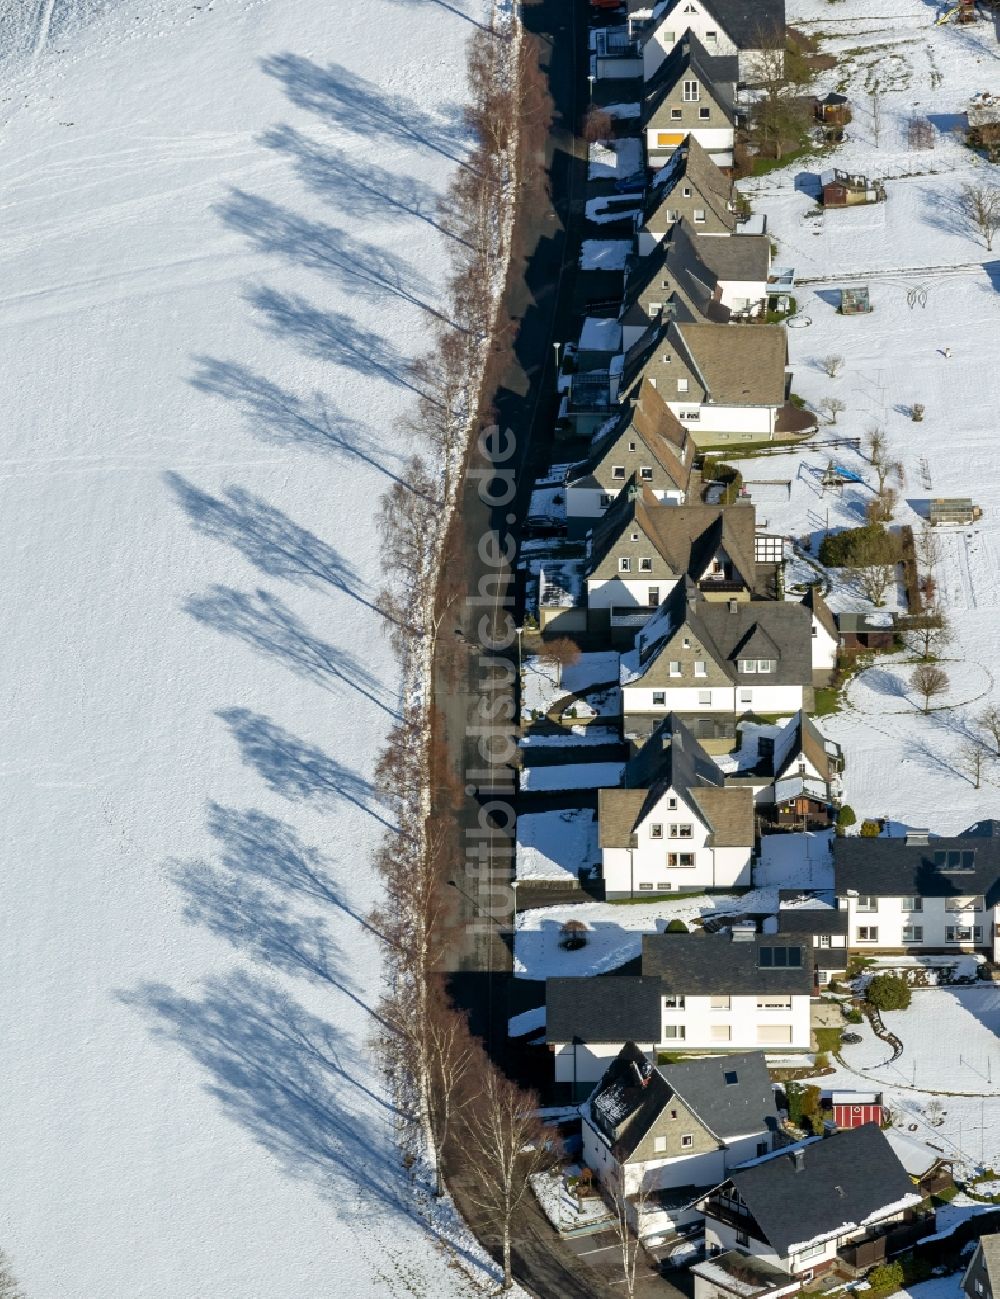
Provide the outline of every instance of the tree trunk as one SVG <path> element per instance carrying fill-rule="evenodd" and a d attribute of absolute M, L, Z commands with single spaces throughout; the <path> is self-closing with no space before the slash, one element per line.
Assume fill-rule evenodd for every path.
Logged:
<path fill-rule="evenodd" d="M 511 1230 L 509 1222 L 505 1222 L 503 1232 L 503 1280 L 501 1290 L 506 1291 L 512 1289 L 513 1285 L 511 1254 Z"/>

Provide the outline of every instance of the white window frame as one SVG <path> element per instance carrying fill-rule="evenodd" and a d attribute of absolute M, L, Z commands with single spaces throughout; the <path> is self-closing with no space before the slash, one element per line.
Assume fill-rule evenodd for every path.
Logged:
<path fill-rule="evenodd" d="M 630 557 L 624 556 L 619 558 L 618 565 L 619 573 L 625 574 L 631 572 L 631 561 Z"/>
<path fill-rule="evenodd" d="M 877 943 L 879 932 L 878 926 L 859 926 L 857 929 L 857 941 L 867 943 Z"/>
<path fill-rule="evenodd" d="M 698 102 L 700 98 L 700 85 L 696 78 L 689 80 L 684 80 L 682 84 L 682 94 L 684 102 Z"/>
<path fill-rule="evenodd" d="M 668 662 L 668 673 L 671 678 L 680 678 L 682 675 L 682 666 L 680 661 L 674 661 L 672 660 Z"/>
<path fill-rule="evenodd" d="M 650 839 L 662 840 L 663 836 L 663 827 L 662 823 L 650 823 Z"/>

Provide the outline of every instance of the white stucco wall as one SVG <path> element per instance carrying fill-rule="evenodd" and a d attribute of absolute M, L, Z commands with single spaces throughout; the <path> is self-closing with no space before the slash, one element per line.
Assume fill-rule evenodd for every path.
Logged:
<path fill-rule="evenodd" d="M 601 504 L 602 496 L 606 494 L 613 499 L 624 486 L 623 482 L 617 487 L 606 492 L 603 488 L 569 487 L 566 491 L 567 518 L 571 520 L 596 520 L 603 516 L 607 508 Z M 683 504 L 685 497 L 683 490 L 675 488 L 663 489 L 652 488 L 653 494 L 659 502 L 666 504 Z"/>
<path fill-rule="evenodd" d="M 830 670 L 836 666 L 837 642 L 814 615 L 812 619 L 812 666 L 814 670 Z"/>
<path fill-rule="evenodd" d="M 996 908 L 977 910 L 971 905 L 960 911 L 947 911 L 945 898 L 922 898 L 922 911 L 916 912 L 903 911 L 903 898 L 874 898 L 875 910 L 860 910 L 857 897 L 847 897 L 850 948 L 860 951 L 905 947 L 919 948 L 944 947 L 959 952 L 975 946 L 989 946 L 998 917 Z M 948 941 L 947 928 L 960 926 L 979 927 L 981 932 L 978 942 L 957 943 Z M 908 924 L 923 930 L 921 942 L 904 941 L 902 930 Z M 877 941 L 863 940 L 858 937 L 859 927 L 878 927 Z"/>
<path fill-rule="evenodd" d="M 699 418 L 695 421 L 681 420 L 696 434 L 727 432 L 734 435 L 751 434 L 762 439 L 769 438 L 773 431 L 776 415 L 776 408 L 768 406 L 730 406 L 719 404 L 703 404 L 697 408 L 689 402 L 665 400 L 670 409 L 680 420 L 684 411 L 698 410 Z"/>
<path fill-rule="evenodd" d="M 663 602 L 677 584 L 677 579 L 657 578 L 650 574 L 641 574 L 637 577 L 619 577 L 599 579 L 587 578 L 588 605 L 592 608 L 626 607 L 640 609 L 652 608 L 648 605 L 648 593 L 651 586 L 659 589 L 659 603 Z M 633 568 L 637 568 L 638 560 L 633 558 Z"/>
<path fill-rule="evenodd" d="M 649 80 L 680 39 L 690 30 L 705 47 L 710 55 L 731 55 L 737 52 L 735 46 L 728 36 L 720 27 L 717 20 L 711 17 L 697 0 L 677 0 L 650 35 L 643 47 L 643 72 L 645 80 Z M 714 41 L 709 38 L 710 31 L 717 33 Z"/>
<path fill-rule="evenodd" d="M 688 134 L 694 137 L 718 166 L 725 168 L 731 167 L 734 138 L 734 131 L 731 125 L 725 126 L 691 127 L 678 124 L 676 130 L 669 125 L 660 128 L 648 127 L 646 136 L 647 154 L 650 167 L 657 168 L 665 164 L 676 149 L 681 145 Z"/>
<path fill-rule="evenodd" d="M 778 1050 L 808 1050 L 810 1042 L 810 1000 L 807 994 L 792 994 L 789 1008 L 770 1009 L 758 1004 L 777 999 L 764 994 L 759 995 L 731 995 L 729 1009 L 712 1008 L 712 998 L 705 996 L 687 996 L 683 1009 L 664 1007 L 662 1049 L 692 1050 L 705 1048 L 741 1050 L 763 1048 Z M 790 1030 L 788 1040 L 782 1042 L 770 1041 L 762 1030 L 786 1028 Z M 668 1037 L 666 1030 L 670 1027 L 684 1027 L 684 1038 Z M 728 1038 L 721 1035 L 728 1030 Z"/>
<path fill-rule="evenodd" d="M 640 685 L 626 685 L 622 689 L 624 718 L 638 714 L 665 714 L 671 711 L 694 713 L 729 713 L 742 714 L 749 710 L 765 714 L 792 714 L 803 707 L 803 685 L 763 686 L 719 686 L 700 688 L 693 686 L 668 687 L 663 691 L 666 701 L 662 704 L 654 704 L 653 696 L 662 692 Z M 710 700 L 703 703 L 700 696 L 704 693 L 710 694 Z"/>
<path fill-rule="evenodd" d="M 576 1070 L 575 1077 L 577 1082 L 596 1084 L 603 1075 L 611 1061 L 619 1054 L 624 1042 L 612 1044 L 591 1044 L 587 1045 L 557 1044 L 554 1053 L 554 1077 L 556 1082 L 569 1083 L 574 1082 L 574 1050 L 576 1053 Z M 637 1044 L 647 1055 L 651 1061 L 655 1061 L 655 1044 Z"/>

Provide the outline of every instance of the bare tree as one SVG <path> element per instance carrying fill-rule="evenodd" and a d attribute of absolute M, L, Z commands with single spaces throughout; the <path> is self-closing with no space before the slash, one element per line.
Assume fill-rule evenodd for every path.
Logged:
<path fill-rule="evenodd" d="M 882 563 L 859 567 L 857 571 L 857 581 L 862 592 L 875 606 L 883 606 L 885 594 L 894 577 L 894 566 Z"/>
<path fill-rule="evenodd" d="M 928 714 L 930 707 L 930 701 L 944 693 L 949 687 L 950 683 L 946 672 L 941 668 L 933 664 L 922 664 L 917 667 L 911 675 L 910 682 L 911 686 L 923 701 L 923 712 Z"/>
<path fill-rule="evenodd" d="M 887 559 L 886 552 L 887 534 L 881 532 L 876 535 L 866 531 L 859 534 L 854 543 L 851 554 L 852 564 L 857 569 L 857 582 L 863 594 L 876 606 L 883 605 L 886 592 L 895 576 L 895 565 Z"/>
<path fill-rule="evenodd" d="M 996 757 L 1000 758 L 1000 709 L 995 705 L 989 705 L 977 719 L 977 724 L 991 741 Z"/>
<path fill-rule="evenodd" d="M 475 1072 L 481 1077 L 481 1088 L 468 1104 L 463 1115 L 465 1134 L 475 1173 L 468 1186 L 468 1196 L 487 1217 L 501 1239 L 503 1275 L 502 1290 L 510 1290 L 513 1285 L 511 1250 L 514 1218 L 528 1190 L 531 1176 L 555 1166 L 559 1153 L 553 1135 L 536 1116 L 538 1101 L 535 1095 L 523 1092 L 483 1057 Z"/>
<path fill-rule="evenodd" d="M 820 401 L 818 409 L 824 414 L 830 424 L 836 425 L 838 415 L 847 410 L 847 403 L 838 397 L 827 396 Z"/>
<path fill-rule="evenodd" d="M 927 574 L 935 574 L 940 557 L 940 540 L 936 531 L 931 527 L 926 525 L 914 535 L 915 547 L 921 566 Z"/>
<path fill-rule="evenodd" d="M 820 365 L 826 375 L 832 379 L 838 377 L 842 370 L 845 364 L 845 359 L 843 355 L 839 354 L 829 354 L 821 359 Z"/>
<path fill-rule="evenodd" d="M 877 423 L 871 423 L 866 427 L 863 443 L 863 452 L 873 466 L 884 461 L 887 456 L 887 443 L 885 429 Z"/>
<path fill-rule="evenodd" d="M 634 1299 L 636 1282 L 637 1262 L 642 1251 L 638 1231 L 643 1217 L 648 1196 L 644 1181 L 640 1181 L 636 1193 L 630 1198 L 627 1194 L 624 1170 L 620 1175 L 613 1175 L 608 1179 L 607 1189 L 613 1203 L 614 1213 L 613 1227 L 620 1247 L 624 1286 L 627 1299 Z M 631 1220 L 634 1214 L 634 1230 Z"/>
<path fill-rule="evenodd" d="M 894 487 L 884 485 L 868 503 L 866 507 L 866 518 L 869 523 L 886 524 L 893 519 L 898 501 L 898 494 Z"/>
<path fill-rule="evenodd" d="M 968 226 L 972 227 L 983 239 L 988 251 L 992 251 L 993 240 L 1000 229 L 1000 187 L 986 183 L 976 184 L 969 183 L 962 186 L 959 196 L 959 210 Z"/>
<path fill-rule="evenodd" d="M 577 644 L 567 637 L 557 637 L 543 643 L 540 655 L 543 661 L 557 670 L 557 686 L 561 687 L 563 670 L 577 662 L 581 656 L 581 652 Z"/>
<path fill-rule="evenodd" d="M 430 1073 L 430 1117 L 434 1136 L 436 1195 L 441 1197 L 445 1192 L 442 1161 L 451 1135 L 453 1119 L 468 1099 L 468 1092 L 463 1085 L 477 1058 L 477 1049 L 470 1036 L 465 1018 L 446 1005 L 444 992 L 440 990 L 439 995 L 430 1001 L 426 1034 Z"/>
<path fill-rule="evenodd" d="M 870 93 L 870 101 L 872 128 L 872 136 L 874 145 L 877 149 L 880 144 L 882 121 L 882 95 L 880 83 L 876 80 L 872 86 Z"/>
<path fill-rule="evenodd" d="M 963 774 L 967 777 L 977 790 L 981 788 L 982 772 L 987 754 L 982 740 L 975 736 L 969 736 L 963 741 L 958 752 L 958 765 Z"/>
<path fill-rule="evenodd" d="M 613 132 L 613 119 L 609 113 L 595 105 L 591 107 L 586 116 L 583 127 L 583 139 L 589 143 L 606 140 L 610 138 Z"/>
<path fill-rule="evenodd" d="M 907 646 L 925 660 L 932 658 L 952 639 L 952 630 L 948 619 L 944 612 L 934 608 L 930 608 L 921 613 L 913 615 L 907 619 L 903 629 Z"/>

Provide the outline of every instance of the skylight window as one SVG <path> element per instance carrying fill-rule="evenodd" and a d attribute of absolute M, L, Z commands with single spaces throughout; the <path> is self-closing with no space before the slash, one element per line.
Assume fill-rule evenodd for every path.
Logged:
<path fill-rule="evenodd" d="M 724 1075 L 724 1080 L 726 1085 L 736 1085 L 738 1082 L 738 1075 L 736 1071 L 727 1071 Z"/>

